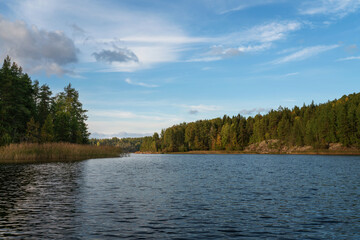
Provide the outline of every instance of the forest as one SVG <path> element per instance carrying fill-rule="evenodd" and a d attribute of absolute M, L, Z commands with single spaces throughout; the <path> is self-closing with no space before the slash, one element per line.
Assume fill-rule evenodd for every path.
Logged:
<path fill-rule="evenodd" d="M 121 148 L 124 153 L 135 152 L 140 151 L 140 147 L 145 138 L 139 137 L 141 138 L 122 138 L 112 137 L 114 138 L 106 139 L 102 139 L 92 138 L 88 141 L 91 145 L 102 146 L 112 146 Z"/>
<path fill-rule="evenodd" d="M 87 118 L 86 111 L 79 100 L 79 94 L 70 84 L 64 88 L 64 91 L 54 95 L 47 84 L 40 85 L 38 81 L 33 81 L 17 64 L 8 57 L 4 60 L 0 73 L 0 146 L 7 145 L 11 143 L 40 143 L 51 142 L 88 143 L 99 146 L 107 145 L 120 147 L 126 152 L 170 152 L 205 151 L 209 150 L 220 151 L 242 151 L 251 144 L 259 143 L 265 140 L 278 140 L 288 146 L 311 146 L 315 149 L 327 149 L 331 143 L 339 143 L 346 147 L 360 148 L 360 93 L 345 95 L 338 99 L 317 105 L 313 103 L 300 107 L 296 106 L 291 109 L 280 107 L 276 110 L 272 110 L 266 114 L 246 117 L 239 115 L 230 117 L 226 115 L 221 118 L 178 124 L 162 130 L 160 134 L 156 133 L 152 136 L 140 138 L 113 139 L 90 139 L 86 123 Z"/>
<path fill-rule="evenodd" d="M 62 142 L 77 143 L 81 144 L 88 143 L 88 137 L 89 135 L 85 121 L 87 120 L 86 110 L 82 109 L 82 105 L 79 99 L 79 94 L 70 84 L 64 88 L 64 91 L 59 93 L 54 96 L 48 85 L 45 84 L 40 86 L 38 81 L 32 81 L 28 74 L 22 72 L 22 68 L 12 61 L 9 56 L 6 57 L 0 70 L 0 146 L 7 145 L 11 143 L 31 143 Z"/>
<path fill-rule="evenodd" d="M 147 152 L 181 152 L 201 150 L 203 151 L 210 150 L 242 151 L 251 144 L 259 143 L 265 140 L 271 140 L 275 139 L 288 146 L 311 146 L 315 149 L 328 149 L 331 143 L 339 143 L 346 147 L 360 148 L 360 93 L 354 93 L 326 103 L 316 105 L 313 101 L 311 104 L 300 107 L 296 106 L 291 109 L 280 107 L 276 110 L 272 110 L 266 114 L 247 117 L 239 115 L 231 117 L 225 115 L 221 118 L 217 118 L 209 120 L 201 120 L 194 122 L 178 124 L 166 129 L 162 130 L 160 136 L 157 132 L 151 137 L 145 137 L 142 141 L 140 151 Z"/>

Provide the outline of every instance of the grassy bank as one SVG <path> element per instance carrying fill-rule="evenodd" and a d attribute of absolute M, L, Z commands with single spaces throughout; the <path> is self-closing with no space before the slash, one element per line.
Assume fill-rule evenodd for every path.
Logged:
<path fill-rule="evenodd" d="M 119 157 L 122 152 L 121 149 L 117 147 L 105 146 L 81 145 L 79 144 L 61 143 L 46 143 L 42 144 L 30 143 L 22 143 L 20 144 L 11 144 L 7 146 L 0 147 L 0 163 L 15 163 L 22 162 L 63 161 L 72 161 L 83 160 L 93 158 Z"/>

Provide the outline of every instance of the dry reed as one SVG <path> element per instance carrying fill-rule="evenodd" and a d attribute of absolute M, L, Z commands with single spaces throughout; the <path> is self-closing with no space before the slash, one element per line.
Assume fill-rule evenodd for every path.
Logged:
<path fill-rule="evenodd" d="M 73 161 L 82 160 L 94 158 L 119 157 L 122 153 L 121 149 L 117 147 L 105 146 L 84 145 L 67 143 L 45 143 L 41 144 L 33 143 L 22 143 L 18 144 L 11 144 L 7 146 L 0 147 L 0 162 L 27 162 L 50 161 Z"/>

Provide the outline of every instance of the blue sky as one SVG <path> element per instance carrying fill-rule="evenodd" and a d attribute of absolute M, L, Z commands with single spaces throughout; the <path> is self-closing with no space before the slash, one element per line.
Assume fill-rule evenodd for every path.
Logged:
<path fill-rule="evenodd" d="M 124 136 L 126 132 L 131 136 L 148 134 L 179 123 L 238 114 L 250 116 L 283 106 L 290 107 L 309 104 L 313 99 L 317 104 L 359 91 L 360 55 L 359 49 L 360 31 L 360 0 L 306 0 L 302 1 L 282 0 L 236 0 L 159 1 L 132 0 L 114 1 L 80 0 L 6 0 L 0 2 L 0 58 L 9 55 L 29 73 L 33 79 L 49 85 L 55 94 L 70 82 L 80 92 L 80 99 L 88 113 L 88 127 L 93 136 Z"/>

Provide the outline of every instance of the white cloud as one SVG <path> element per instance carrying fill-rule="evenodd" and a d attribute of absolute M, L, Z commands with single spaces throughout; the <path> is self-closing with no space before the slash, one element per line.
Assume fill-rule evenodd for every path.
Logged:
<path fill-rule="evenodd" d="M 224 14 L 232 12 L 241 11 L 250 8 L 258 6 L 270 4 L 276 2 L 273 0 L 251 0 L 253 1 L 244 2 L 239 4 L 232 8 L 227 9 L 220 11 L 220 14 Z"/>
<path fill-rule="evenodd" d="M 253 0 L 249 1 L 231 0 L 203 0 L 203 1 L 207 7 L 208 7 L 214 11 L 218 14 L 223 14 L 240 11 L 250 8 L 275 3 L 284 2 L 284 0 Z"/>
<path fill-rule="evenodd" d="M 205 71 L 207 71 L 213 69 L 210 67 L 204 67 L 200 70 Z"/>
<path fill-rule="evenodd" d="M 223 43 L 219 45 L 213 45 L 208 52 L 204 53 L 202 55 L 186 60 L 189 62 L 203 62 L 218 61 L 223 59 L 240 55 L 243 53 L 249 53 L 260 52 L 269 49 L 273 44 L 273 42 L 285 39 L 291 32 L 301 29 L 301 23 L 294 21 L 277 21 L 273 22 L 260 25 L 256 26 L 244 31 L 231 34 L 226 37 L 215 39 Z M 236 47 L 229 47 L 235 44 L 239 45 Z"/>
<path fill-rule="evenodd" d="M 69 64 L 77 61 L 77 50 L 73 41 L 60 31 L 49 31 L 37 28 L 36 26 L 29 26 L 25 23 L 20 21 L 13 22 L 5 19 L 0 16 L 0 43 L 1 45 L 0 54 L 3 59 L 7 54 L 26 69 L 24 70 L 31 72 L 40 71 L 44 71 L 48 74 L 56 74 L 61 75 L 68 72 L 70 72 L 63 67 Z"/>
<path fill-rule="evenodd" d="M 231 57 L 236 56 L 242 53 L 241 52 L 239 49 L 235 48 L 225 48 L 221 45 L 216 45 L 211 47 L 209 52 L 206 54 L 210 55 L 221 56 L 225 58 L 227 57 Z"/>
<path fill-rule="evenodd" d="M 89 128 L 89 132 L 93 132 L 105 134 L 112 134 L 120 132 L 128 132 L 141 134 L 144 133 L 148 133 L 159 132 L 163 129 L 173 125 L 177 124 L 182 121 L 176 120 L 177 121 L 172 120 L 164 121 L 151 121 L 147 120 L 137 121 L 129 120 L 125 121 L 96 121 L 91 120 L 87 121 Z"/>
<path fill-rule="evenodd" d="M 294 76 L 299 74 L 299 72 L 292 72 L 294 73 L 290 73 L 283 75 L 283 77 L 287 77 Z"/>
<path fill-rule="evenodd" d="M 18 15 L 14 17 L 24 19 L 27 23 L 35 24 L 47 29 L 64 29 L 68 31 L 69 35 L 76 36 L 76 47 L 80 49 L 81 53 L 79 56 L 80 62 L 94 62 L 94 53 L 98 53 L 98 59 L 106 60 L 106 63 L 100 64 L 102 71 L 125 72 L 132 72 L 138 70 L 151 68 L 161 63 L 170 62 L 176 62 L 181 58 L 181 54 L 189 44 L 197 44 L 212 41 L 211 38 L 193 37 L 185 33 L 181 26 L 161 16 L 155 12 L 127 8 L 126 3 L 119 2 L 110 4 L 92 0 L 77 1 L 69 0 L 55 1 L 57 0 L 22 0 L 6 1 L 6 4 Z M 102 51 L 111 51 L 107 53 L 119 52 L 118 48 L 128 50 L 125 56 L 130 56 L 130 59 L 139 61 L 118 62 L 112 61 L 114 57 L 109 58 L 109 54 L 102 58 L 99 57 L 105 56 Z M 71 19 L 71 23 L 64 24 L 64 19 Z M 96 67 L 93 71 L 100 71 Z M 82 32 L 79 34 L 74 34 L 75 29 L 77 33 Z M 117 45 L 117 49 L 112 46 Z M 120 59 L 118 54 L 116 59 Z"/>
<path fill-rule="evenodd" d="M 199 104 L 197 105 L 179 105 L 179 106 L 184 108 L 189 109 L 189 111 L 193 113 L 204 112 L 217 111 L 221 109 L 221 107 L 214 105 L 209 105 Z"/>
<path fill-rule="evenodd" d="M 44 62 L 46 61 L 40 62 L 42 61 L 36 62 L 36 61 L 31 63 L 26 60 L 25 61 L 20 58 L 19 62 L 21 66 L 24 66 L 26 71 L 28 71 L 32 73 L 41 72 L 45 72 L 47 76 L 53 75 L 57 75 L 60 76 L 64 74 L 66 74 L 73 77 L 82 78 L 80 75 L 70 70 L 65 69 L 58 64 L 53 62 Z"/>
<path fill-rule="evenodd" d="M 220 45 L 215 45 L 211 47 L 209 52 L 205 53 L 205 55 L 214 56 L 218 56 L 213 59 L 214 60 L 218 60 L 218 58 L 222 59 L 237 56 L 243 54 L 241 53 L 254 52 L 263 51 L 271 46 L 271 43 L 262 43 L 264 44 L 256 45 L 242 46 L 235 48 L 225 48 L 224 46 Z M 207 58 L 210 59 L 211 61 L 211 58 Z"/>
<path fill-rule="evenodd" d="M 138 133 L 124 132 L 110 133 L 106 134 L 102 133 L 98 133 L 94 132 L 95 133 L 91 133 L 90 138 L 96 138 L 100 139 L 109 138 L 117 137 L 118 138 L 136 138 L 148 136 L 152 136 L 154 134 L 152 133 Z"/>
<path fill-rule="evenodd" d="M 296 21 L 275 21 L 273 22 L 253 27 L 243 32 L 238 33 L 231 36 L 231 38 L 236 39 L 241 42 L 245 42 L 250 43 L 248 42 L 267 43 L 277 41 L 286 38 L 289 33 L 296 31 L 300 29 L 302 24 Z"/>
<path fill-rule="evenodd" d="M 356 60 L 360 60 L 360 56 L 350 56 L 352 57 L 341 58 L 336 61 L 343 61 Z"/>
<path fill-rule="evenodd" d="M 318 46 L 308 47 L 291 54 L 281 58 L 275 60 L 270 63 L 275 64 L 281 64 L 295 61 L 299 61 L 304 60 L 311 57 L 315 56 L 323 52 L 325 52 L 336 48 L 340 46 L 338 45 L 320 45 Z"/>
<path fill-rule="evenodd" d="M 128 78 L 124 80 L 126 81 L 125 82 L 131 85 L 142 86 L 142 87 L 153 88 L 158 87 L 158 85 L 144 83 L 142 82 L 135 82 Z"/>
<path fill-rule="evenodd" d="M 116 7 L 109 4 L 91 0 L 78 1 L 68 0 L 59 1 L 53 0 L 16 0 L 7 2 L 8 6 L 16 13 L 18 18 L 24 19 L 28 23 L 36 24 L 47 29 L 62 29 L 66 26 L 68 32 L 76 38 L 75 44 L 80 51 L 79 58 L 81 62 L 95 62 L 94 56 L 104 62 L 95 66 L 91 71 L 112 72 L 132 72 L 143 69 L 148 69 L 162 63 L 177 62 L 184 58 L 184 53 L 199 46 L 212 45 L 208 52 L 190 57 L 185 61 L 196 62 L 203 62 L 216 61 L 235 56 L 247 52 L 256 52 L 263 51 L 271 47 L 273 42 L 284 39 L 291 33 L 301 28 L 301 23 L 294 21 L 276 21 L 253 27 L 247 30 L 224 36 L 217 37 L 195 36 L 189 36 L 180 25 L 153 12 L 126 8 L 126 4 L 119 2 Z M 224 5 L 226 9 L 233 9 L 272 3 L 276 0 L 256 0 L 242 5 L 237 1 L 230 1 Z M 64 24 L 58 19 L 71 19 L 71 23 Z M 218 4 L 224 6 L 223 2 L 219 0 Z"/>
<path fill-rule="evenodd" d="M 297 47 L 291 47 L 293 48 L 289 48 L 283 49 L 281 50 L 276 53 L 277 54 L 279 55 L 286 54 L 297 51 L 301 48 Z"/>
<path fill-rule="evenodd" d="M 306 15 L 317 15 L 315 14 L 332 15 L 338 17 L 343 17 L 349 14 L 357 11 L 360 6 L 360 0 L 322 0 L 320 1 L 311 1 L 304 3 L 304 4 L 301 10 L 300 8 L 300 13 Z"/>
<path fill-rule="evenodd" d="M 207 62 L 218 61 L 224 59 L 220 56 L 216 56 L 214 57 L 204 57 L 194 58 L 186 60 L 186 62 Z"/>
<path fill-rule="evenodd" d="M 131 112 L 122 111 L 116 110 L 107 111 L 103 110 L 95 110 L 90 112 L 89 111 L 89 116 L 94 117 L 109 117 L 112 119 L 129 119 L 133 118 L 138 117 L 137 115 Z"/>
<path fill-rule="evenodd" d="M 243 53 L 250 52 L 256 52 L 265 50 L 271 47 L 272 44 L 270 43 L 262 43 L 264 44 L 255 45 L 251 45 L 244 47 L 240 47 L 237 49 L 241 52 L 245 52 Z"/>
<path fill-rule="evenodd" d="M 121 38 L 121 41 L 125 42 L 134 43 L 150 43 L 165 44 L 163 43 L 170 44 L 168 43 L 175 44 L 181 44 L 198 43 L 211 42 L 215 40 L 212 38 L 191 37 L 187 36 L 177 35 L 173 36 L 169 35 L 160 36 L 148 35 L 138 35 L 136 36 L 130 36 Z"/>
<path fill-rule="evenodd" d="M 112 134 L 122 132 L 141 133 L 152 133 L 156 131 L 159 132 L 163 129 L 178 123 L 185 121 L 177 116 L 165 114 L 153 113 L 145 113 L 141 114 L 124 111 L 112 110 L 93 110 L 89 112 L 89 120 L 87 121 L 89 128 L 90 132 L 105 134 Z"/>
<path fill-rule="evenodd" d="M 300 29 L 302 25 L 299 21 L 275 21 L 253 27 L 246 30 L 223 36 L 212 37 L 202 36 L 189 36 L 181 26 L 153 12 L 130 9 L 120 1 L 115 8 L 109 4 L 91 0 L 78 1 L 66 0 L 61 1 L 49 0 L 16 0 L 7 2 L 8 6 L 16 13 L 18 18 L 22 18 L 29 23 L 33 23 L 48 29 L 62 29 L 65 25 L 58 19 L 71 19 L 71 23 L 65 24 L 70 35 L 76 35 L 75 45 L 80 51 L 79 58 L 82 63 L 95 63 L 94 56 L 103 61 L 95 66 L 91 71 L 112 72 L 132 72 L 143 69 L 148 69 L 162 63 L 177 62 L 185 58 L 190 62 L 205 62 L 216 61 L 235 56 L 248 52 L 259 52 L 270 48 L 275 41 L 283 40 L 291 33 Z M 241 8 L 278 2 L 283 0 L 256 0 L 249 3 L 240 3 L 236 1 L 229 1 L 224 8 L 233 11 Z M 185 57 L 186 52 L 201 45 L 202 49 L 206 44 L 212 46 L 207 52 L 189 57 Z M 219 0 L 218 4 L 224 6 L 223 2 Z"/>
<path fill-rule="evenodd" d="M 260 113 L 265 113 L 270 111 L 272 109 L 268 108 L 254 108 L 252 109 L 243 109 L 239 111 L 240 114 L 247 115 L 252 115 Z"/>

